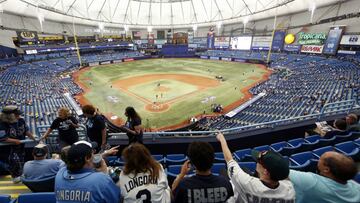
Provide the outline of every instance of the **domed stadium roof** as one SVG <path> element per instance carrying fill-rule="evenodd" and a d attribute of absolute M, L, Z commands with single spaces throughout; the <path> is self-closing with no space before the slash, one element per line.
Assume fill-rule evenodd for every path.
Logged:
<path fill-rule="evenodd" d="M 96 25 L 101 21 L 106 26 L 116 27 L 126 25 L 133 27 L 144 27 L 151 26 L 154 28 L 161 28 L 192 27 L 193 25 L 202 26 L 216 25 L 220 22 L 224 24 L 255 20 L 272 17 L 276 14 L 281 15 L 306 10 L 308 9 L 310 5 L 323 6 L 339 1 L 340 0 L 3 0 L 1 5 L 4 12 L 15 13 L 13 14 L 37 17 L 41 16 L 48 20 L 53 20 L 65 22 L 74 22 L 78 23 Z"/>

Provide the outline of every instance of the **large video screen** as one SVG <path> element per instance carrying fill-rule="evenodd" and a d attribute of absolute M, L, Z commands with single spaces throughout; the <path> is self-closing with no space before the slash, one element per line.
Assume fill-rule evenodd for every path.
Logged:
<path fill-rule="evenodd" d="M 231 37 L 231 43 L 230 41 L 231 47 L 231 49 L 242 50 L 249 50 L 251 49 L 252 37 L 250 36 L 242 36 L 240 37 Z"/>

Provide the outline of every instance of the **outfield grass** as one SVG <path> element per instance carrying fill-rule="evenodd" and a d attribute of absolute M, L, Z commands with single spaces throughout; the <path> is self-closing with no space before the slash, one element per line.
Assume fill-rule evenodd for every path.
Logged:
<path fill-rule="evenodd" d="M 148 59 L 138 61 L 115 64 L 105 65 L 94 67 L 80 75 L 79 80 L 91 90 L 84 94 L 85 98 L 102 111 L 111 113 L 125 119 L 123 113 L 126 106 L 134 106 L 143 119 L 143 124 L 145 127 L 158 128 L 173 125 L 180 123 L 194 115 L 200 114 L 204 112 L 211 113 L 210 107 L 211 103 L 203 104 L 201 102 L 205 97 L 216 96 L 214 103 L 218 103 L 226 106 L 240 99 L 244 96 L 240 91 L 243 88 L 259 81 L 267 71 L 253 64 L 249 64 L 233 62 L 205 60 L 201 59 Z M 197 92 L 181 99 L 177 102 L 172 103 L 167 111 L 158 113 L 150 112 L 145 109 L 145 103 L 138 98 L 116 88 L 111 86 L 118 81 L 123 79 L 150 74 L 187 74 L 200 76 L 215 79 L 215 76 L 220 75 L 225 79 L 220 85 Z M 129 87 L 129 91 L 150 100 L 155 100 L 156 89 L 158 82 L 170 90 L 164 93 L 164 100 L 172 99 L 190 92 L 196 91 L 196 86 L 175 80 L 162 79 L 157 81 L 150 81 Z M 109 96 L 118 98 L 117 104 L 108 99 Z"/>

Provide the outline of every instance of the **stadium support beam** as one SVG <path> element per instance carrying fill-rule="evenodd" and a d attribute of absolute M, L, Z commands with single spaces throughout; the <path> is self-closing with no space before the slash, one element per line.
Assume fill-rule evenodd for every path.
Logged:
<path fill-rule="evenodd" d="M 232 11 L 232 16 L 231 14 L 232 18 L 234 14 L 234 9 L 230 4 L 228 0 L 226 0 L 226 2 L 229 7 Z"/>
<path fill-rule="evenodd" d="M 204 0 L 201 0 L 203 8 L 205 12 L 207 21 L 209 21 L 210 20 L 208 14 L 207 10 L 203 1 Z"/>
<path fill-rule="evenodd" d="M 142 2 L 140 0 L 139 4 L 136 18 L 136 25 L 138 22 L 140 12 L 140 10 Z"/>
<path fill-rule="evenodd" d="M 113 13 L 112 18 L 113 19 L 117 11 L 118 7 L 119 4 L 121 0 L 117 0 L 117 2 Z"/>
<path fill-rule="evenodd" d="M 152 20 L 151 17 L 152 17 L 151 13 L 152 14 L 151 10 L 152 8 L 152 0 L 150 0 L 150 1 L 149 5 L 150 3 L 149 7 L 148 16 L 149 14 L 148 19 L 148 24 L 151 25 L 152 23 L 151 24 Z"/>
<path fill-rule="evenodd" d="M 222 21 L 224 19 L 221 11 L 218 5 L 217 0 L 214 0 L 214 2 L 218 10 L 218 14 L 220 15 Z"/>
<path fill-rule="evenodd" d="M 185 22 L 184 12 L 183 8 L 183 4 L 181 0 L 180 3 L 182 14 L 183 21 Z"/>
<path fill-rule="evenodd" d="M 100 14 L 102 14 L 102 11 L 105 5 L 106 1 L 107 0 L 104 0 L 104 1 L 100 9 L 96 18 L 97 19 L 99 19 Z M 105 17 L 105 16 L 104 15 L 104 17 Z"/>
<path fill-rule="evenodd" d="M 195 10 L 193 0 L 191 0 L 192 9 L 194 14 L 194 17 L 197 24 L 198 21 L 197 16 Z"/>
<path fill-rule="evenodd" d="M 66 13 L 67 15 L 68 13 L 73 6 L 76 2 L 78 0 L 74 0 L 70 6 L 69 7 Z"/>
<path fill-rule="evenodd" d="M 246 7 L 247 9 L 250 13 L 250 14 L 254 14 L 253 13 L 250 9 L 246 2 L 243 0 L 242 1 Z"/>
<path fill-rule="evenodd" d="M 126 11 L 124 15 L 123 22 L 125 23 L 126 18 L 127 20 L 127 15 L 130 3 L 130 2 L 129 0 L 126 8 Z"/>

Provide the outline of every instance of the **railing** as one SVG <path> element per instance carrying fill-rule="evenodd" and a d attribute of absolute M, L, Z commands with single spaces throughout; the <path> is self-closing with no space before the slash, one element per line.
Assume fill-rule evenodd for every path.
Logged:
<path fill-rule="evenodd" d="M 349 100 L 345 101 L 337 102 L 327 104 L 322 108 L 321 113 L 313 114 L 304 116 L 300 116 L 291 118 L 272 121 L 249 125 L 219 130 L 201 131 L 190 131 L 168 132 L 144 132 L 144 138 L 153 140 L 170 138 L 175 136 L 198 137 L 204 137 L 213 136 L 219 131 L 225 134 L 235 133 L 240 132 L 251 130 L 260 129 L 267 129 L 285 125 L 294 124 L 301 121 L 312 120 L 319 121 L 323 118 L 327 116 L 345 113 L 348 113 L 353 110 L 360 111 L 360 106 L 356 105 L 354 100 Z M 123 139 L 128 139 L 125 133 L 110 133 L 111 137 L 110 140 Z M 80 140 L 81 139 L 86 139 L 86 127 L 82 124 L 78 130 Z M 53 133 L 49 137 L 47 143 L 51 144 L 55 144 L 57 136 L 57 131 L 53 131 Z M 38 133 L 43 134 L 50 126 L 48 125 L 44 125 L 42 126 L 38 126 Z M 24 143 L 33 142 L 32 140 L 23 140 L 20 142 Z M 0 146 L 9 145 L 9 143 L 0 143 Z M 335 107 L 342 109 L 335 110 Z"/>

